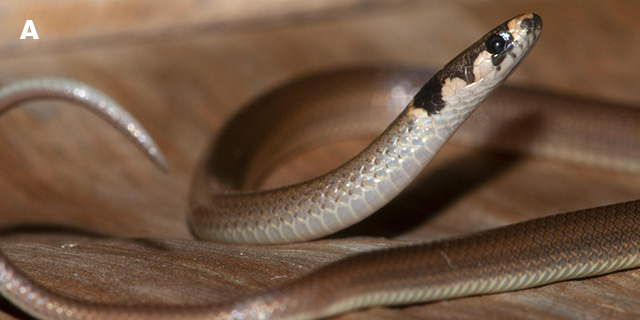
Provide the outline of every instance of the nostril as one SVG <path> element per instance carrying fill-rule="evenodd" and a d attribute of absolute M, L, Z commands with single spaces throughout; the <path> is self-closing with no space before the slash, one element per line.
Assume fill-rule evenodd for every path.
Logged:
<path fill-rule="evenodd" d="M 520 21 L 520 26 L 524 29 L 526 30 L 527 34 L 536 33 L 537 33 L 541 30 L 542 26 L 542 21 L 540 17 L 536 14 L 531 14 L 531 17 L 529 18 L 524 19 Z"/>
<path fill-rule="evenodd" d="M 533 19 L 525 19 L 520 22 L 520 26 L 524 29 L 526 29 L 528 33 L 532 31 L 533 31 L 534 26 L 535 24 Z"/>
<path fill-rule="evenodd" d="M 542 20 L 540 16 L 536 14 L 533 14 L 532 21 L 533 19 L 533 26 L 536 30 L 540 30 L 542 27 Z"/>

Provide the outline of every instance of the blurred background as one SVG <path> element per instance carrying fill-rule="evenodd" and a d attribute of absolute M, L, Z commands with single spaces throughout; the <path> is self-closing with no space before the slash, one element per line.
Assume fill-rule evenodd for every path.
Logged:
<path fill-rule="evenodd" d="M 633 102 L 639 99 L 638 87 L 640 50 L 638 14 L 640 7 L 637 1 L 496 1 L 322 0 L 300 2 L 287 0 L 251 1 L 206 1 L 184 0 L 159 3 L 151 0 L 129 1 L 11 1 L 0 5 L 2 22 L 0 51 L 6 63 L 19 64 L 14 58 L 41 57 L 80 51 L 122 52 L 126 46 L 147 50 L 150 59 L 160 59 L 157 47 L 191 45 L 192 56 L 184 56 L 173 63 L 182 64 L 206 54 L 201 62 L 218 68 L 202 70 L 236 74 L 249 71 L 254 78 L 268 77 L 263 73 L 276 73 L 273 77 L 286 78 L 296 74 L 347 65 L 371 63 L 416 65 L 437 67 L 454 54 L 466 47 L 469 40 L 507 18 L 523 12 L 536 12 L 544 18 L 544 37 L 533 55 L 514 77 L 514 81 L 538 87 L 584 95 Z M 18 37 L 26 19 L 34 20 L 40 36 L 40 41 L 20 41 Z M 171 52 L 166 52 L 163 57 L 168 59 Z"/>
<path fill-rule="evenodd" d="M 184 0 L 161 2 L 150 0 L 128 1 L 8 1 L 0 4 L 0 83 L 36 76 L 64 76 L 90 83 L 111 95 L 139 118 L 164 149 L 172 166 L 172 180 L 154 184 L 160 193 L 160 185 L 177 184 L 167 189 L 187 191 L 190 173 L 218 128 L 235 112 L 260 95 L 297 78 L 329 70 L 360 66 L 408 66 L 438 68 L 492 27 L 519 13 L 536 12 L 543 17 L 544 31 L 537 47 L 509 80 L 511 84 L 594 99 L 637 105 L 640 100 L 640 3 L 636 1 L 386 1 L 334 0 L 298 1 L 276 0 L 265 1 L 233 0 L 204 1 Z M 143 157 L 132 155 L 134 147 L 117 145 L 118 134 L 106 129 L 100 134 L 82 126 L 107 128 L 100 120 L 86 117 L 83 111 L 33 107 L 25 113 L 13 112 L 0 119 L 0 134 L 5 137 L 22 137 L 35 142 L 11 143 L 15 153 L 2 163 L 8 175 L 15 174 L 15 167 L 43 169 L 49 166 L 52 154 L 67 158 L 77 155 L 81 165 L 115 171 L 124 170 L 120 163 L 131 163 L 149 179 L 160 179 Z M 162 198 L 174 201 L 155 212 L 153 225 L 182 214 L 185 196 L 173 193 Z M 99 180 L 109 184 L 109 176 L 74 177 L 72 173 L 80 164 L 65 160 L 56 162 L 56 172 L 62 168 L 65 174 L 52 172 L 48 178 Z M 26 19 L 33 20 L 40 39 L 19 40 Z M 28 198 L 23 191 L 11 190 L 17 196 L 10 204 L 2 203 L 0 208 L 22 208 Z M 150 207 L 134 196 L 113 213 Z M 59 197 L 69 196 L 68 188 L 87 190 L 80 181 L 59 190 Z M 136 234 L 137 224 L 122 227 L 115 223 L 113 231 Z M 111 190 L 92 190 L 94 194 L 122 191 L 114 183 Z M 167 232 L 154 227 L 144 233 L 163 234 Z M 187 236 L 187 228 L 181 227 L 173 234 Z M 42 118 L 64 123 L 61 127 L 49 121 L 42 124 Z M 90 143 L 91 139 L 102 139 L 99 147 Z M 26 156 L 36 150 L 45 157 Z M 77 149 L 78 142 L 88 149 Z M 81 209 L 76 216 L 87 216 Z"/>

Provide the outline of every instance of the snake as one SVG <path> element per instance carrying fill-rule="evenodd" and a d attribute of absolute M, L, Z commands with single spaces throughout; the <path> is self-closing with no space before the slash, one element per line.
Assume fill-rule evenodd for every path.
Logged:
<path fill-rule="evenodd" d="M 235 301 L 193 306 L 123 305 L 102 304 L 63 297 L 34 282 L 4 255 L 0 253 L 0 295 L 28 314 L 39 319 L 311 319 L 324 318 L 367 307 L 406 305 L 446 299 L 530 288 L 564 280 L 588 277 L 640 266 L 640 200 L 636 200 L 539 218 L 472 234 L 428 242 L 411 244 L 356 254 L 319 268 L 307 275 L 282 286 Z M 367 217 L 400 193 L 410 184 L 467 118 L 514 70 L 538 40 L 542 26 L 541 17 L 529 13 L 516 16 L 491 30 L 432 76 L 384 131 L 357 155 L 337 168 L 315 178 L 295 184 L 266 190 L 252 188 L 259 176 L 290 149 L 268 146 L 254 151 L 251 138 L 243 140 L 226 139 L 217 143 L 195 172 L 189 198 L 188 223 L 195 236 L 202 240 L 243 244 L 277 244 L 312 240 L 334 233 Z M 14 83 L 0 89 L 0 114 L 28 100 L 50 98 L 72 101 L 94 112 L 127 136 L 162 170 L 168 170 L 167 162 L 148 132 L 119 104 L 89 85 L 63 78 L 38 78 Z M 350 123 L 357 117 L 366 120 L 376 115 L 360 115 L 343 121 Z M 281 137 L 291 136 L 295 129 L 281 131 Z M 300 104 L 312 97 L 300 96 Z M 324 132 L 310 130 L 318 136 Z"/>

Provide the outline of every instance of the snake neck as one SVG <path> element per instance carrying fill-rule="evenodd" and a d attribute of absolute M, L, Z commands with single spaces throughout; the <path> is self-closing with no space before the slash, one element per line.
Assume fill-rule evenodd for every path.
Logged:
<path fill-rule="evenodd" d="M 282 243 L 309 240 L 333 233 L 357 222 L 376 211 L 411 183 L 464 121 L 477 107 L 481 100 L 461 100 L 454 104 L 447 104 L 437 113 L 431 115 L 425 110 L 410 103 L 385 131 L 355 157 L 336 169 L 317 178 L 293 185 L 271 190 L 256 192 L 229 189 L 205 174 L 197 175 L 194 182 L 190 220 L 191 228 L 198 237 L 221 242 Z"/>

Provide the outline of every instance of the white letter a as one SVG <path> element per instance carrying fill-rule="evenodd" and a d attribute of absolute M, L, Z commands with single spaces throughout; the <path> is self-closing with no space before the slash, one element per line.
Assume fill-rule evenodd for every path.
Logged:
<path fill-rule="evenodd" d="M 31 36 L 34 39 L 39 39 L 38 35 L 32 20 L 26 20 L 26 22 L 21 35 L 20 39 L 26 39 L 27 36 Z"/>

